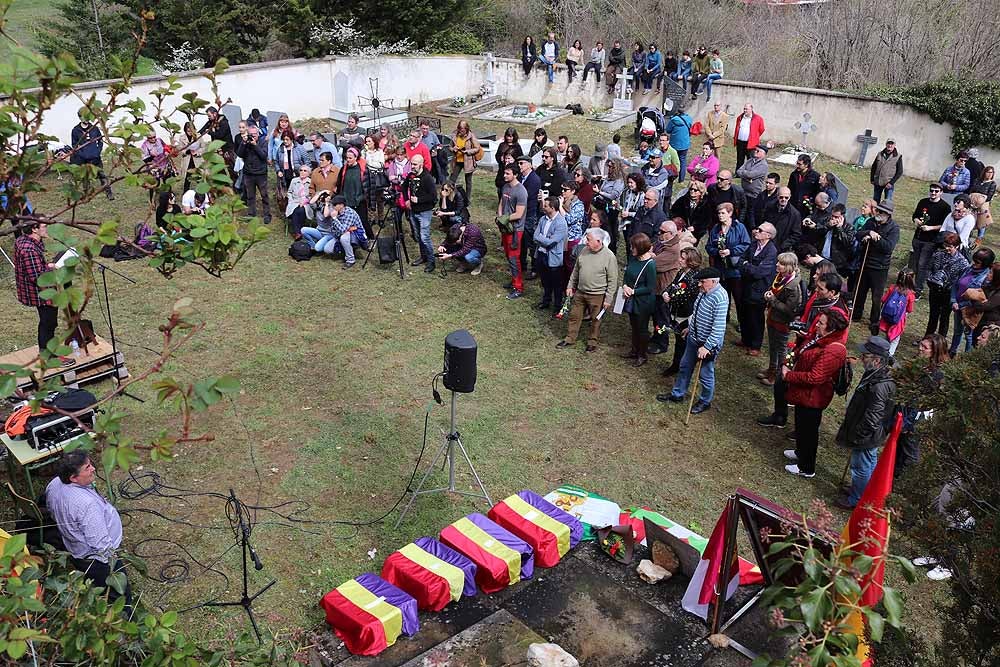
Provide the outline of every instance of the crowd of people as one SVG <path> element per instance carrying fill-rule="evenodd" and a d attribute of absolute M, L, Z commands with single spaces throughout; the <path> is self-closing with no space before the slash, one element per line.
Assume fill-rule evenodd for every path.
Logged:
<path fill-rule="evenodd" d="M 555 65 L 561 62 L 566 66 L 568 84 L 572 84 L 579 75 L 578 70 L 583 69 L 580 85 L 585 86 L 589 72 L 593 72 L 599 86 L 603 75 L 608 94 L 613 94 L 620 75 L 625 74 L 633 82 L 631 87 L 637 90 L 640 84 L 645 92 L 651 92 L 655 83 L 656 93 L 660 91 L 664 76 L 676 82 L 695 99 L 704 91 L 707 100 L 711 100 L 713 82 L 724 78 L 724 65 L 719 49 L 710 50 L 704 45 L 699 45 L 694 51 L 684 50 L 678 55 L 672 49 L 662 53 L 655 42 L 645 46 L 639 40 L 633 44 L 631 53 L 627 53 L 620 40 L 613 40 L 610 50 L 606 50 L 603 41 L 597 40 L 588 53 L 580 40 L 574 40 L 562 56 L 559 42 L 551 31 L 542 43 L 537 45 L 531 36 L 525 36 L 521 46 L 521 63 L 526 78 L 537 68 L 544 68 L 550 84 L 555 83 Z"/>
<path fill-rule="evenodd" d="M 837 393 L 849 397 L 834 442 L 847 450 L 851 481 L 835 504 L 846 509 L 858 504 L 899 406 L 892 366 L 917 302 L 928 292 L 929 317 L 923 336 L 915 343 L 930 385 L 941 382 L 947 360 L 1000 334 L 1000 262 L 984 242 L 995 190 L 994 167 L 981 164 L 973 151 L 961 151 L 900 225 L 894 193 L 905 168 L 895 141 L 888 140 L 870 168 L 872 197 L 850 216 L 833 173 L 816 171 L 809 154 L 800 154 L 787 181 L 768 166 L 764 119 L 747 103 L 733 120 L 716 103 L 704 118 L 701 151 L 688 160 L 695 124 L 682 110 L 665 120 L 653 136 L 641 132 L 636 158 L 628 160 L 618 135 L 583 161 L 581 145 L 537 127 L 525 149 L 515 128 L 508 128 L 496 148 L 496 206 L 485 219 L 475 220 L 470 209 L 474 175 L 486 149 L 465 119 L 445 141 L 424 122 L 400 138 L 387 126 L 365 133 L 353 115 L 332 142 L 318 130 L 303 135 L 284 114 L 269 131 L 264 117 L 253 113 L 232 132 L 225 117 L 212 107 L 201 130 L 188 122 L 180 140 L 171 144 L 151 133 L 141 144 L 142 157 L 156 185 L 180 173 L 185 181 L 179 204 L 173 191 L 149 185 L 156 226 L 170 234 L 170 214 L 204 214 L 212 202 L 188 186 L 210 140 L 222 140 L 221 153 L 251 214 L 272 221 L 272 194 L 292 234 L 319 255 L 341 255 L 348 270 L 390 216 L 406 222 L 420 253 L 411 263 L 432 273 L 439 262 L 453 263 L 458 273 L 482 274 L 490 252 L 489 222 L 497 226 L 508 300 L 522 299 L 530 281 L 540 281 L 538 308 L 567 326 L 555 349 L 574 349 L 586 324 L 584 354 L 598 351 L 604 317 L 627 316 L 630 338 L 624 359 L 639 368 L 659 354 L 670 361 L 661 370 L 667 384 L 657 401 L 687 405 L 691 416 L 712 410 L 717 388 L 716 368 L 729 341 L 745 355 L 762 360 L 755 378 L 773 393 L 773 409 L 756 419 L 758 426 L 785 430 L 795 409 L 785 471 L 806 479 L 815 477 L 822 419 Z M 93 544 L 66 542 L 75 558 L 100 582 L 119 565 L 109 553 L 120 541 L 120 525 L 89 486 L 90 461 L 71 457 L 49 488 L 56 511 L 70 515 L 81 502 L 98 508 L 103 537 Z M 45 257 L 45 224 L 29 223 L 14 244 L 18 300 L 39 310 L 38 346 L 45 347 L 56 329 L 56 309 L 39 297 L 38 276 L 53 266 Z M 91 165 L 108 197 L 113 197 L 101 164 L 100 134 L 83 113 L 72 137 L 75 162 Z M 706 57 L 701 48 L 694 60 L 686 52 L 675 66 L 670 53 L 640 79 L 650 85 L 664 72 L 710 93 L 710 79 L 691 61 Z M 897 469 L 899 473 L 919 455 L 915 424 L 927 414 L 907 404 Z M 615 76 L 617 41 L 607 68 L 598 43 L 581 75 Z M 902 225 L 913 226 L 912 252 L 907 267 L 894 262 Z M 851 321 L 865 323 L 868 336 L 855 350 L 847 345 Z M 554 51 L 547 41 L 537 53 L 526 39 L 525 50 L 551 68 Z M 735 147 L 736 165 L 726 169 L 718 157 L 723 141 Z M 635 45 L 644 69 L 659 56 L 655 46 Z M 579 41 L 569 50 L 570 77 L 583 61 Z M 850 361 L 861 358 L 856 381 Z"/>

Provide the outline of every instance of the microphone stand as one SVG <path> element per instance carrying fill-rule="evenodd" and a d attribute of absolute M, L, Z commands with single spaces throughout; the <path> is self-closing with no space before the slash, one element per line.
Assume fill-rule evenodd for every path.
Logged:
<path fill-rule="evenodd" d="M 126 391 L 121 389 L 122 385 L 122 381 L 120 375 L 120 370 L 123 364 L 119 355 L 113 323 L 111 303 L 109 297 L 108 286 L 106 272 L 109 271 L 117 275 L 133 285 L 138 283 L 123 273 L 112 268 L 100 262 L 95 262 L 101 274 L 105 308 L 108 320 L 110 337 L 112 346 L 114 377 L 118 388 L 121 394 L 139 402 L 144 404 L 145 400 Z"/>
<path fill-rule="evenodd" d="M 250 540 L 251 529 L 244 517 L 244 506 L 237 498 L 233 489 L 231 487 L 228 501 L 233 507 L 236 519 L 230 518 L 231 524 L 242 546 L 242 595 L 239 601 L 219 602 L 208 602 L 203 606 L 220 607 L 241 606 L 245 611 L 248 617 L 259 644 L 262 644 L 262 637 L 256 621 L 252 607 L 253 601 L 276 583 L 274 579 L 251 596 L 248 592 L 248 569 L 247 558 L 248 552 L 253 561 L 255 570 L 259 571 L 263 569 L 263 565 Z"/>

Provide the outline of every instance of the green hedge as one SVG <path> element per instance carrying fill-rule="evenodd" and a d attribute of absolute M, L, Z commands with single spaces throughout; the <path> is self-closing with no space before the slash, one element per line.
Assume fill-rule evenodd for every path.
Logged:
<path fill-rule="evenodd" d="M 900 87 L 880 86 L 868 88 L 864 91 L 867 95 L 890 102 L 906 105 L 929 115 L 934 121 L 950 123 L 954 129 L 951 139 L 955 151 L 975 146 L 986 146 L 1000 150 L 1000 83 L 992 80 L 981 80 L 947 79 L 913 86 Z"/>

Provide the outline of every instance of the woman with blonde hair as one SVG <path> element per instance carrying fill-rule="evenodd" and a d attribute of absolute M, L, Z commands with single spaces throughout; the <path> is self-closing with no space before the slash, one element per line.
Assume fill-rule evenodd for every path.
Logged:
<path fill-rule="evenodd" d="M 471 201 L 473 175 L 475 171 L 477 161 L 481 159 L 484 151 L 481 144 L 472 131 L 468 121 L 463 119 L 458 121 L 453 139 L 453 153 L 450 178 L 451 183 L 456 183 L 459 172 L 464 173 L 466 197 Z"/>
<path fill-rule="evenodd" d="M 763 296 L 766 304 L 766 326 L 769 354 L 769 366 L 757 374 L 757 378 L 766 386 L 774 386 L 776 378 L 776 374 L 785 354 L 790 332 L 789 324 L 795 320 L 802 305 L 802 290 L 798 259 L 794 252 L 784 252 L 777 256 L 777 271 L 770 288 Z"/>
<path fill-rule="evenodd" d="M 877 203 L 874 199 L 867 199 L 862 205 L 859 210 L 859 214 L 853 222 L 853 227 L 855 232 L 859 231 L 865 224 L 868 220 L 874 217 Z"/>
<path fill-rule="evenodd" d="M 434 212 L 434 217 L 439 218 L 441 228 L 446 230 L 454 225 L 469 222 L 468 201 L 460 188 L 450 181 L 446 181 L 440 188 L 440 208 Z"/>

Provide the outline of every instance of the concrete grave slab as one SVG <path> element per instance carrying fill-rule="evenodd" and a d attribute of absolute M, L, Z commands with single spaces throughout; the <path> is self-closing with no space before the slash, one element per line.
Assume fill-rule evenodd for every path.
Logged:
<path fill-rule="evenodd" d="M 537 127 L 543 127 L 559 119 L 572 114 L 571 110 L 544 106 L 539 106 L 534 113 L 529 112 L 526 116 L 514 114 L 516 107 L 521 107 L 525 105 L 508 105 L 487 112 L 475 115 L 474 119 L 509 123 Z"/>
<path fill-rule="evenodd" d="M 234 138 L 239 132 L 238 126 L 240 121 L 245 120 L 240 105 L 229 104 L 225 104 L 219 110 L 222 115 L 226 117 L 229 123 L 231 131 Z"/>

